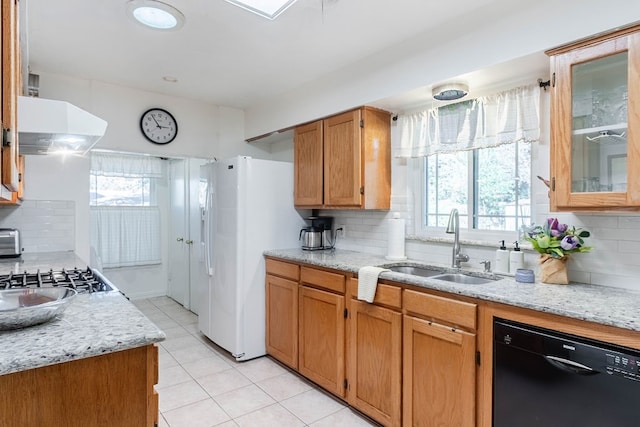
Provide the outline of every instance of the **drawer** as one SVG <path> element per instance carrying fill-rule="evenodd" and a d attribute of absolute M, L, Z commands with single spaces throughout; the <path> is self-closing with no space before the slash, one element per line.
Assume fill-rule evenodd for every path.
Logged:
<path fill-rule="evenodd" d="M 321 270 L 320 270 L 303 266 L 301 269 L 301 284 L 309 284 L 317 287 L 344 294 L 345 292 L 345 275 Z"/>
<path fill-rule="evenodd" d="M 299 265 L 270 258 L 266 258 L 266 273 L 290 279 L 296 281 L 298 281 L 300 277 L 300 269 Z"/>
<path fill-rule="evenodd" d="M 398 311 L 401 307 L 402 301 L 402 291 L 400 287 L 378 283 L 373 303 L 374 304 L 382 305 L 398 309 Z M 352 298 L 357 298 L 358 290 L 358 278 L 352 278 L 349 282 L 349 291 Z"/>
<path fill-rule="evenodd" d="M 477 305 L 470 303 L 455 300 L 410 290 L 405 290 L 403 294 L 403 306 L 406 311 L 428 319 L 439 320 L 461 327 L 475 330 L 477 326 Z"/>

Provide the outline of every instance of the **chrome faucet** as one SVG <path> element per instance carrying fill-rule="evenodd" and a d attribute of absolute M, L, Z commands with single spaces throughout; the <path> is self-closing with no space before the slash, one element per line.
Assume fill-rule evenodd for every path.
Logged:
<path fill-rule="evenodd" d="M 469 261 L 469 256 L 465 254 L 461 254 L 460 251 L 461 248 L 459 240 L 459 217 L 458 210 L 454 208 L 450 213 L 448 224 L 446 231 L 446 233 L 450 234 L 454 234 L 454 239 L 452 255 L 452 268 L 461 268 L 460 263 Z"/>

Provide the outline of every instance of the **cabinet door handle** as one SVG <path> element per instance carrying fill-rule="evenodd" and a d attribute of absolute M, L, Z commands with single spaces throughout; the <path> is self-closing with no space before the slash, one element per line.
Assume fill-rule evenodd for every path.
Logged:
<path fill-rule="evenodd" d="M 189 245 L 193 244 L 193 240 L 186 240 L 185 243 Z"/>
<path fill-rule="evenodd" d="M 181 237 L 179 237 L 175 240 L 178 242 L 181 242 L 185 240 Z"/>

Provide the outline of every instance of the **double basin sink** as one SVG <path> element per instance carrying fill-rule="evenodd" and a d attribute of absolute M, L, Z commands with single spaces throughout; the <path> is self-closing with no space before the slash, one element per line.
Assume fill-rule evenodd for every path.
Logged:
<path fill-rule="evenodd" d="M 436 267 L 424 266 L 400 265 L 393 265 L 391 266 L 381 266 L 395 272 L 410 275 L 412 275 L 461 284 L 486 284 L 500 279 L 500 277 L 477 276 L 457 271 L 455 272 L 450 272 L 445 269 Z"/>

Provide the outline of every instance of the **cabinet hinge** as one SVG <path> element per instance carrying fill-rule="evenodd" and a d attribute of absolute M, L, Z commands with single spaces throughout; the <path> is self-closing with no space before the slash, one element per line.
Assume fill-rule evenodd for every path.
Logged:
<path fill-rule="evenodd" d="M 362 118 L 360 121 L 360 127 L 363 128 L 364 128 L 364 121 Z"/>
<path fill-rule="evenodd" d="M 555 191 L 555 177 L 552 177 L 551 182 L 551 191 Z"/>
<path fill-rule="evenodd" d="M 481 355 L 479 351 L 477 351 L 476 354 L 476 363 L 479 367 L 481 364 Z"/>
<path fill-rule="evenodd" d="M 348 389 L 348 380 L 345 378 L 343 383 L 344 389 Z"/>
<path fill-rule="evenodd" d="M 3 129 L 2 132 L 2 146 L 5 147 L 10 147 L 14 142 L 14 132 L 13 132 L 9 129 Z"/>
<path fill-rule="evenodd" d="M 363 195 L 364 195 L 364 190 L 365 192 L 364 186 L 361 186 L 360 189 L 360 194 Z"/>
<path fill-rule="evenodd" d="M 555 87 L 556 83 L 556 73 L 554 73 L 556 72 L 552 73 L 551 83 L 552 87 Z"/>
<path fill-rule="evenodd" d="M 348 318 L 348 309 L 345 308 L 343 314 L 345 319 Z"/>

